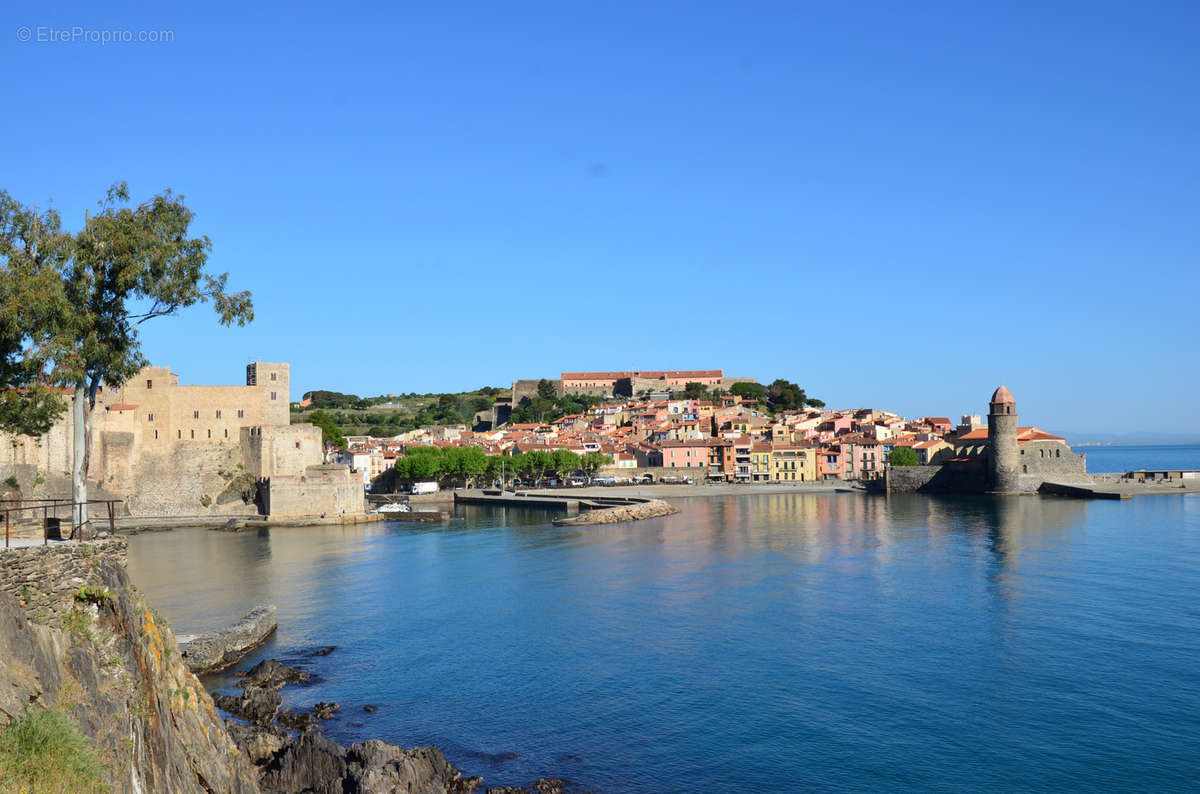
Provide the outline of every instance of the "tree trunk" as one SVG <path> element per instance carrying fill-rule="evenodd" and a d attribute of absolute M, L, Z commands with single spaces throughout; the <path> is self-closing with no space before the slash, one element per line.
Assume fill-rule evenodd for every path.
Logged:
<path fill-rule="evenodd" d="M 72 510 L 72 523 L 75 528 L 83 526 L 87 521 L 86 449 L 87 445 L 87 394 L 83 382 L 75 386 L 72 406 L 73 416 L 72 501 L 75 503 Z"/>

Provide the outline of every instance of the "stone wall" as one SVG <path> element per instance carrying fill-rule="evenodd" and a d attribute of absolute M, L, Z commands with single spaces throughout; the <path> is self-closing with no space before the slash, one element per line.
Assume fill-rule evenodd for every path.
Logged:
<path fill-rule="evenodd" d="M 241 460 L 241 450 L 236 443 L 211 444 L 200 442 L 184 442 L 174 445 L 170 450 L 155 454 L 143 454 L 133 470 L 137 488 L 125 497 L 126 513 L 136 516 L 172 516 L 209 514 L 229 481 L 220 472 L 230 474 Z M 232 514 L 243 514 L 243 509 L 228 510 Z"/>
<path fill-rule="evenodd" d="M 103 586 L 99 568 L 101 559 L 116 560 L 123 568 L 126 563 L 127 546 L 125 538 L 116 537 L 86 542 L 56 542 L 49 545 L 0 550 L 0 590 L 12 595 L 30 619 L 45 622 L 52 618 L 65 616 L 75 605 L 74 595 L 84 586 L 99 588 Z"/>
<path fill-rule="evenodd" d="M 364 494 L 361 479 L 345 466 L 332 464 L 309 467 L 303 475 L 288 476 L 278 475 L 270 478 L 263 493 L 264 512 L 272 518 L 351 514 L 362 513 L 364 508 Z"/>
<path fill-rule="evenodd" d="M 1021 445 L 1017 458 L 1017 469 L 1019 474 L 1035 476 L 1042 480 L 1075 479 L 1086 476 L 1086 455 L 1074 453 L 1063 443 L 1056 441 L 1030 441 Z"/>
<path fill-rule="evenodd" d="M 908 466 L 889 466 L 885 469 L 884 488 L 890 492 L 908 492 L 981 493 L 987 490 L 988 485 L 986 468 L 983 459 L 959 464 Z"/>
<path fill-rule="evenodd" d="M 614 466 L 606 466 L 597 471 L 596 477 L 633 478 L 639 478 L 650 474 L 657 483 L 664 478 L 670 479 L 674 478 L 679 479 L 690 477 L 696 482 L 703 481 L 707 476 L 709 470 L 707 464 L 702 466 L 688 467 L 651 467 L 621 468 Z"/>
<path fill-rule="evenodd" d="M 246 385 L 180 386 L 179 376 L 166 367 L 146 367 L 119 388 L 102 388 L 97 397 L 89 479 L 89 497 L 123 498 L 130 515 L 206 515 L 218 510 L 214 505 L 220 501 L 222 514 L 241 515 L 247 506 L 239 500 L 217 499 L 231 480 L 228 474 L 242 461 L 242 430 L 247 427 L 265 427 L 277 430 L 266 450 L 258 449 L 256 460 L 266 460 L 272 473 L 296 474 L 321 461 L 320 432 L 306 425 L 291 430 L 289 411 L 290 373 L 286 363 L 254 362 L 246 367 Z M 69 409 L 42 438 L 0 435 L 0 481 L 14 475 L 21 483 L 21 497 L 66 497 L 70 492 L 73 427 Z"/>
<path fill-rule="evenodd" d="M 260 478 L 268 478 L 278 475 L 301 475 L 310 466 L 318 465 L 323 461 L 321 430 L 307 422 L 284 426 L 270 426 L 241 428 L 240 441 L 245 469 Z"/>
<path fill-rule="evenodd" d="M 908 493 L 921 491 L 935 478 L 942 469 L 941 465 L 919 465 L 915 466 L 888 466 L 885 470 L 886 489 L 890 492 Z"/>
<path fill-rule="evenodd" d="M 512 405 L 513 409 L 517 408 L 523 396 L 532 399 L 537 396 L 537 389 L 540 379 L 519 379 L 512 384 Z M 558 379 L 546 379 L 554 386 L 556 394 L 561 394 L 561 381 Z"/>

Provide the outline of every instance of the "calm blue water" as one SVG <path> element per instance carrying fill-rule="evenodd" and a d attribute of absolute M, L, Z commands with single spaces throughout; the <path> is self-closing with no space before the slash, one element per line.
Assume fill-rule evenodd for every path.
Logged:
<path fill-rule="evenodd" d="M 568 777 L 599 792 L 747 792 L 875 790 L 1031 791 L 1178 790 L 1200 786 L 1200 495 L 1151 496 L 1120 502 L 1028 497 L 960 499 L 786 494 L 679 500 L 681 515 L 641 522 L 581 529 L 554 528 L 543 513 L 474 509 L 446 526 L 394 525 L 276 530 L 255 535 L 192 530 L 135 536 L 130 543 L 130 573 L 180 632 L 218 627 L 263 600 L 279 604 L 280 629 L 273 643 L 256 656 L 288 657 L 313 646 L 337 645 L 336 653 L 305 662 L 321 677 L 311 688 L 285 690 L 294 706 L 332 699 L 344 706 L 328 732 L 343 743 L 375 736 L 406 745 L 437 744 L 468 774 L 484 774 L 489 784 L 524 783 L 544 774 Z"/>
<path fill-rule="evenodd" d="M 1093 472 L 1122 472 L 1141 469 L 1152 470 L 1200 469 L 1200 445 L 1113 445 L 1101 446 L 1072 447 L 1075 452 L 1087 454 L 1087 470 Z"/>

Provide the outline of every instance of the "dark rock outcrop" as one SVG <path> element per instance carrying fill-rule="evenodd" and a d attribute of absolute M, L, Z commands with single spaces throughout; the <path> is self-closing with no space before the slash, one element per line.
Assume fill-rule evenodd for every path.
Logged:
<path fill-rule="evenodd" d="M 591 794 L 591 792 L 583 792 L 571 785 L 568 781 L 558 778 L 543 778 L 535 781 L 527 787 L 501 786 L 495 787 L 489 787 L 485 790 L 485 794 L 574 794 L 578 792 L 582 794 Z"/>
<path fill-rule="evenodd" d="M 463 778 L 436 747 L 405 749 L 377 740 L 371 740 L 345 748 L 317 732 L 306 732 L 288 742 L 261 766 L 260 785 L 264 794 L 339 794 L 347 792 L 362 794 L 390 794 L 397 792 L 416 794 L 472 794 L 481 782 L 481 778 Z"/>
<path fill-rule="evenodd" d="M 278 691 L 286 684 L 307 682 L 310 678 L 309 674 L 297 668 L 290 667 L 272 659 L 262 661 L 249 670 L 236 685 L 242 690 L 241 695 L 215 695 L 214 700 L 218 707 L 232 715 L 264 728 L 278 717 L 284 727 L 294 730 L 305 730 L 312 726 L 312 716 L 289 711 L 282 715 L 278 713 L 283 701 Z"/>
<path fill-rule="evenodd" d="M 277 608 L 273 605 L 263 605 L 254 609 L 228 628 L 213 634 L 201 636 L 183 645 L 182 652 L 190 669 L 197 673 L 213 672 L 228 667 L 254 648 L 260 646 L 277 628 Z"/>

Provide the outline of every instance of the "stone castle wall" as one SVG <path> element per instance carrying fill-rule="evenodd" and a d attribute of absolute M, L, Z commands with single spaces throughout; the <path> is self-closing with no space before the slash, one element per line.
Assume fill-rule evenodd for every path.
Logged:
<path fill-rule="evenodd" d="M 269 491 L 264 496 L 266 512 L 273 517 L 315 516 L 323 513 L 330 516 L 361 513 L 364 506 L 364 493 L 361 478 L 351 473 L 347 467 L 338 465 L 311 466 L 301 475 L 279 475 L 271 478 Z"/>
<path fill-rule="evenodd" d="M 243 499 L 247 479 L 262 481 L 261 489 L 270 489 L 273 477 L 304 476 L 308 468 L 323 463 L 321 430 L 309 424 L 290 425 L 289 407 L 290 371 L 286 363 L 254 362 L 246 367 L 246 386 L 179 386 L 178 376 L 165 367 L 146 367 L 119 388 L 98 392 L 89 478 L 89 498 L 123 498 L 122 512 L 137 516 L 238 515 L 257 513 L 256 505 Z M 15 476 L 22 488 L 8 497 L 63 497 L 70 493 L 73 430 L 69 409 L 42 438 L 0 436 L 0 479 Z M 339 484 L 320 478 L 304 490 L 314 501 L 313 515 L 342 509 L 349 503 Z M 316 496 L 323 486 L 329 490 L 323 505 Z M 290 504 L 288 497 L 276 498 L 276 505 Z"/>

